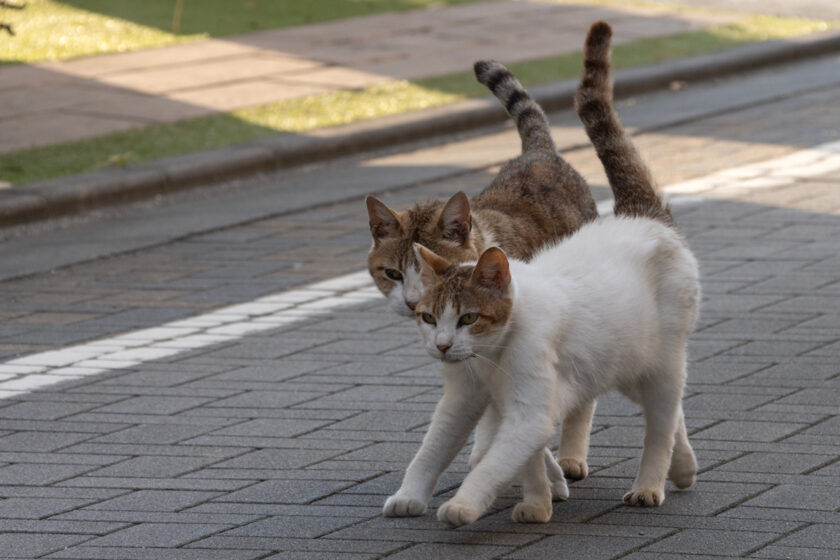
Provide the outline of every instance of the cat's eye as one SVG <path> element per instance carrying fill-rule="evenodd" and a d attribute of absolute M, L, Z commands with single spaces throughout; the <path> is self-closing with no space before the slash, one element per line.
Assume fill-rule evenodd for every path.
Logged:
<path fill-rule="evenodd" d="M 475 323 L 478 318 L 478 313 L 474 312 L 470 312 L 465 314 L 460 317 L 458 322 L 459 326 L 462 325 L 469 325 Z"/>
<path fill-rule="evenodd" d="M 428 313 L 423 312 L 421 315 L 422 320 L 427 323 L 431 325 L 436 325 L 436 320 L 434 316 Z"/>
<path fill-rule="evenodd" d="M 385 269 L 385 275 L 391 280 L 400 282 L 403 280 L 403 276 L 401 272 L 395 269 Z"/>

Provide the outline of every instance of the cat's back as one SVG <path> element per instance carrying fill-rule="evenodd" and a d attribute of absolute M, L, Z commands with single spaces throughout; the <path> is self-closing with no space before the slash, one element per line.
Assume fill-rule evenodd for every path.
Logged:
<path fill-rule="evenodd" d="M 661 282 L 696 283 L 699 275 L 697 262 L 680 233 L 672 227 L 661 222 L 643 217 L 622 217 L 608 216 L 586 225 L 577 232 L 559 243 L 540 252 L 532 262 L 534 273 L 556 282 L 569 282 L 587 298 L 609 297 L 617 291 L 627 294 L 642 296 L 641 291 L 658 290 Z"/>
<path fill-rule="evenodd" d="M 528 260 L 542 247 L 565 237 L 597 217 L 597 210 L 585 181 L 572 169 L 559 163 L 559 156 L 549 152 L 536 152 L 522 155 L 507 163 L 499 173 L 491 185 L 474 198 L 472 203 L 475 215 L 499 246 L 505 247 L 513 257 Z"/>

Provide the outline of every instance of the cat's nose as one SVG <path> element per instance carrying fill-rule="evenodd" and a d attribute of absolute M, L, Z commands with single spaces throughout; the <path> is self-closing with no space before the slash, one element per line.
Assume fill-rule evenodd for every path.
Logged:
<path fill-rule="evenodd" d="M 441 353 L 445 354 L 447 350 L 451 348 L 452 344 L 436 344 L 437 348 Z"/>
<path fill-rule="evenodd" d="M 418 302 L 408 301 L 410 300 L 405 300 L 406 305 L 413 311 L 415 310 L 417 303 Z"/>

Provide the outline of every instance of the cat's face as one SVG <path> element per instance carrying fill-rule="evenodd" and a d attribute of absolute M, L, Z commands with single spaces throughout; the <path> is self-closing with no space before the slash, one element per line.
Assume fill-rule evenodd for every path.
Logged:
<path fill-rule="evenodd" d="M 461 361 L 478 354 L 490 353 L 504 333 L 512 310 L 513 303 L 508 262 L 503 252 L 497 248 L 491 248 L 484 252 L 476 264 L 454 264 L 424 247 L 417 245 L 415 251 L 420 267 L 420 277 L 425 287 L 424 295 L 416 306 L 416 316 L 426 350 L 432 357 L 449 362 Z"/>
<path fill-rule="evenodd" d="M 471 218 L 468 199 L 462 191 L 454 195 L 445 205 L 437 202 L 418 205 L 402 212 L 395 211 L 370 195 L 366 200 L 369 216 L 373 245 L 368 255 L 368 265 L 370 273 L 379 289 L 386 297 L 392 310 L 404 316 L 414 316 L 416 307 L 426 289 L 420 278 L 420 265 L 413 249 L 413 243 L 420 243 L 453 262 L 475 260 L 478 256 L 471 238 Z"/>

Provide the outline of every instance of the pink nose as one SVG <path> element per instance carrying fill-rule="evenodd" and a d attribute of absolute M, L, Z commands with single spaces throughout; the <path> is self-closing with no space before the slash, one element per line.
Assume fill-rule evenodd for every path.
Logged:
<path fill-rule="evenodd" d="M 413 311 L 414 310 L 415 310 L 417 302 L 413 302 L 408 300 L 405 300 L 406 305 Z"/>
<path fill-rule="evenodd" d="M 447 350 L 451 348 L 451 344 L 436 344 L 437 348 L 440 352 L 445 354 Z"/>

